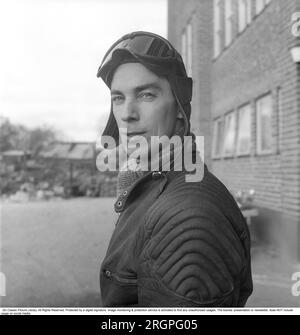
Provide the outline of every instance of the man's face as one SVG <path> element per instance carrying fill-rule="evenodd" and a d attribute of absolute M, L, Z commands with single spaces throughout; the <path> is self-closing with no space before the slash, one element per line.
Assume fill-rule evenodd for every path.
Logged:
<path fill-rule="evenodd" d="M 133 137 L 138 135 L 146 138 L 149 144 L 152 136 L 159 136 L 166 135 L 170 138 L 174 133 L 176 124 L 177 110 L 177 106 L 168 81 L 164 78 L 158 76 L 139 63 L 127 63 L 119 66 L 115 72 L 113 78 L 111 85 L 111 95 L 113 112 L 119 128 L 126 129 L 129 142 Z"/>

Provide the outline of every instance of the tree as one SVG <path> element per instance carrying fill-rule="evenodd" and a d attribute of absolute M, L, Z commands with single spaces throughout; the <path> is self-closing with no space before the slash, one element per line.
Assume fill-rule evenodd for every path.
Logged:
<path fill-rule="evenodd" d="M 58 131 L 48 126 L 37 127 L 33 129 L 29 129 L 21 125 L 17 125 L 13 124 L 6 118 L 2 118 L 0 126 L 0 152 L 8 150 L 29 150 L 34 153 L 50 143 L 51 142 L 57 140 L 64 136 L 58 132 Z"/>
<path fill-rule="evenodd" d="M 17 144 L 18 128 L 14 125 L 12 125 L 8 119 L 3 119 L 2 121 L 1 119 L 0 134 L 0 152 L 16 148 Z"/>
<path fill-rule="evenodd" d="M 39 127 L 34 129 L 30 131 L 29 136 L 29 149 L 33 152 L 37 152 L 35 151 L 39 150 L 50 143 L 56 140 L 58 136 L 57 135 L 56 131 L 51 128 L 50 128 L 46 126 L 42 127 Z"/>

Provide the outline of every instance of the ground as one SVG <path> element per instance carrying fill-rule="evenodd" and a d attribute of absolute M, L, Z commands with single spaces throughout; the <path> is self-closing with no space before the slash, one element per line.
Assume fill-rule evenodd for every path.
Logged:
<path fill-rule="evenodd" d="M 99 267 L 106 250 L 109 237 L 112 233 L 115 216 L 112 210 L 112 198 L 97 198 L 93 199 L 83 198 L 81 199 L 26 203 L 6 203 L 2 205 L 2 221 L 1 242 L 2 266 L 1 271 L 6 275 L 6 296 L 2 298 L 2 306 L 95 306 L 100 305 L 99 282 Z"/>
<path fill-rule="evenodd" d="M 44 307 L 94 307 L 101 306 L 99 283 L 99 267 L 105 253 L 109 239 L 114 227 L 116 215 L 113 211 L 114 198 L 77 198 L 79 199 L 23 203 L 1 203 L 1 272 L 5 274 L 6 280 L 6 296 L 0 297 L 1 306 Z M 252 252 L 252 264 L 254 284 L 254 291 L 247 304 L 248 307 L 300 307 L 300 297 L 292 296 L 292 274 L 300 271 L 300 264 L 288 262 L 279 258 L 277 254 L 259 245 L 253 245 Z"/>

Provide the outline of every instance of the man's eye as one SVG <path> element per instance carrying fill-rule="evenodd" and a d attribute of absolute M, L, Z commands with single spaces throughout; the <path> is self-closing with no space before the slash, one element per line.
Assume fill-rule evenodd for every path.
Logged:
<path fill-rule="evenodd" d="M 113 102 L 117 103 L 122 101 L 123 99 L 123 97 L 121 96 L 114 96 L 111 98 L 112 102 Z"/>
<path fill-rule="evenodd" d="M 156 97 L 155 96 L 155 95 L 149 92 L 143 92 L 145 93 L 141 93 L 140 96 L 140 97 L 145 99 L 150 100 Z"/>

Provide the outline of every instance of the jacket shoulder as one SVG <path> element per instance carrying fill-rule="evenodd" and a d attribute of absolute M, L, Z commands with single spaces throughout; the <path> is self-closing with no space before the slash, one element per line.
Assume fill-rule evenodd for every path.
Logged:
<path fill-rule="evenodd" d="M 212 222 L 221 222 L 216 228 L 221 228 L 225 225 L 227 229 L 234 231 L 242 240 L 248 234 L 248 230 L 246 222 L 236 202 L 231 194 L 220 180 L 206 169 L 203 179 L 198 182 L 186 182 L 184 173 L 179 173 L 172 178 L 163 191 L 160 196 L 149 209 L 147 213 L 148 228 L 151 229 L 155 226 L 159 226 L 159 222 L 167 221 L 172 217 L 176 217 L 179 221 L 186 220 L 186 216 L 207 219 Z M 206 220 L 199 220 L 201 222 Z"/>
<path fill-rule="evenodd" d="M 204 180 L 204 183 L 209 183 L 208 188 L 198 183 L 184 183 L 179 179 L 175 179 L 149 211 L 147 215 L 145 247 L 141 255 L 141 262 L 144 266 L 140 276 L 152 286 L 152 291 L 159 291 L 157 284 L 173 296 L 180 297 L 186 304 L 203 305 L 223 305 L 219 302 L 228 297 L 232 298 L 232 294 L 246 265 L 246 254 L 238 234 L 233 226 L 229 215 L 224 212 L 223 207 L 218 205 L 216 198 L 221 197 L 225 203 L 229 201 L 234 211 L 237 210 L 233 201 L 223 188 L 212 176 L 212 181 Z M 238 218 L 240 213 L 235 213 Z"/>

